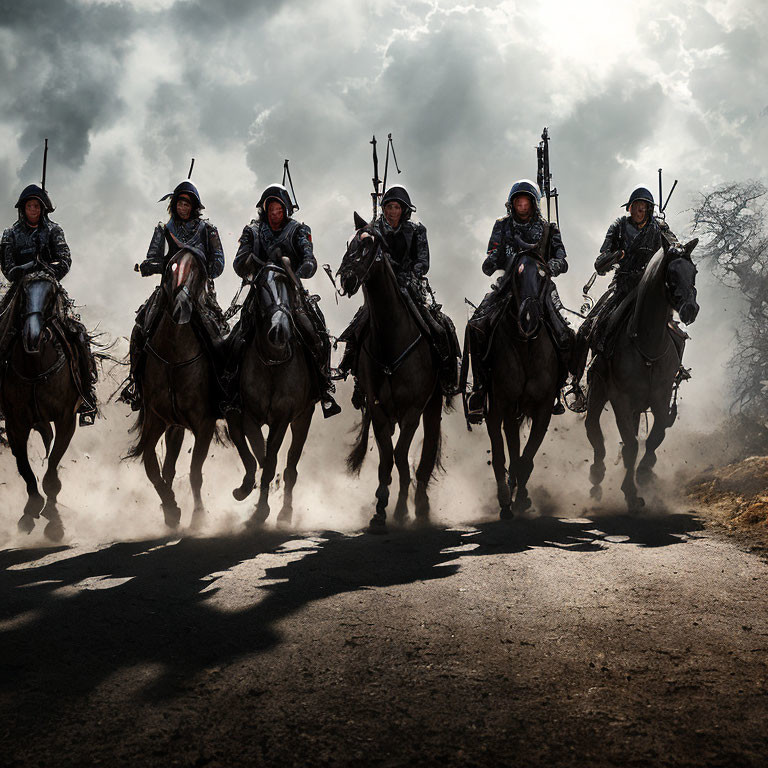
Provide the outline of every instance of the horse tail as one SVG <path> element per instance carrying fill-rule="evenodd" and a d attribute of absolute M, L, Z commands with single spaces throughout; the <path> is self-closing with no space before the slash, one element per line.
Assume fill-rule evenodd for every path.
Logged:
<path fill-rule="evenodd" d="M 143 404 L 139 410 L 136 421 L 130 429 L 129 432 L 138 432 L 139 436 L 135 444 L 130 449 L 124 458 L 127 459 L 137 458 L 142 457 L 146 443 L 145 416 L 145 410 Z"/>
<path fill-rule="evenodd" d="M 350 474 L 359 474 L 367 453 L 368 447 L 368 441 L 371 422 L 370 411 L 366 408 L 363 413 L 358 435 L 353 447 L 346 460 L 347 470 Z"/>

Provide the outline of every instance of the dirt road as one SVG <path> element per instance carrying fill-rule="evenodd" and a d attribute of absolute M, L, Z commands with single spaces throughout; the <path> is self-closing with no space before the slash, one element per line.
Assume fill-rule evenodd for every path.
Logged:
<path fill-rule="evenodd" d="M 269 531 L 254 535 L 152 540 L 85 548 L 7 550 L 0 552 L 0 742 L 5 766 L 470 765 L 521 766 L 594 765 L 759 766 L 768 761 L 768 563 L 707 531 L 691 512 L 633 518 L 607 513 L 581 518 L 547 517 L 393 532 L 385 537 L 330 532 L 297 534 Z"/>

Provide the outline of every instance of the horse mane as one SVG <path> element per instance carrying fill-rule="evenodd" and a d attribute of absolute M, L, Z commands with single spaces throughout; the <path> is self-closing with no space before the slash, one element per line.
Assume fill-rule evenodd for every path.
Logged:
<path fill-rule="evenodd" d="M 663 248 L 659 248 L 649 262 L 645 269 L 638 285 L 638 289 L 633 311 L 628 327 L 631 334 L 636 331 L 636 325 L 637 307 L 642 305 L 651 287 L 656 285 L 658 280 L 663 278 L 663 274 L 666 267 L 666 254 Z"/>

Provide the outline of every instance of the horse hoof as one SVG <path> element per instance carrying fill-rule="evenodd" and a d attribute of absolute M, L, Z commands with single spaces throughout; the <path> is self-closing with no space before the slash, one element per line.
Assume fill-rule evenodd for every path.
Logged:
<path fill-rule="evenodd" d="M 627 500 L 628 512 L 636 512 L 642 509 L 645 505 L 645 500 L 641 497 L 638 496 L 632 500 Z"/>
<path fill-rule="evenodd" d="M 45 527 L 44 534 L 47 539 L 53 542 L 60 542 L 64 536 L 64 528 L 60 519 L 52 519 Z"/>
<path fill-rule="evenodd" d="M 385 517 L 381 515 L 374 515 L 369 524 L 368 532 L 374 534 L 382 534 L 387 533 L 387 526 Z"/>
<path fill-rule="evenodd" d="M 291 528 L 292 518 L 292 511 L 281 511 L 278 516 L 276 521 L 276 525 L 281 529 L 285 530 Z"/>
<path fill-rule="evenodd" d="M 532 502 L 529 496 L 527 495 L 519 499 L 515 499 L 514 506 L 517 511 L 523 511 L 527 510 L 532 506 Z"/>
<path fill-rule="evenodd" d="M 253 489 L 253 484 L 249 487 L 244 484 L 237 488 L 232 491 L 233 498 L 238 501 L 243 501 L 249 496 Z"/>
<path fill-rule="evenodd" d="M 398 524 L 402 524 L 406 522 L 407 516 L 407 508 L 399 509 L 396 508 L 393 515 L 393 521 Z"/>
<path fill-rule="evenodd" d="M 501 520 L 509 520 L 513 518 L 514 514 L 512 510 L 511 504 L 507 504 L 502 506 L 501 505 L 499 516 Z"/>
<path fill-rule="evenodd" d="M 45 505 L 45 499 L 40 495 L 29 497 L 24 509 L 23 515 L 34 518 L 38 518 Z"/>
<path fill-rule="evenodd" d="M 590 490 L 590 497 L 596 501 L 601 501 L 603 493 L 600 485 L 594 485 Z"/>
<path fill-rule="evenodd" d="M 172 529 L 176 529 L 179 525 L 181 516 L 181 511 L 178 505 L 169 505 L 167 506 L 163 505 L 164 518 L 166 526 Z"/>
<path fill-rule="evenodd" d="M 35 522 L 34 517 L 30 515 L 25 513 L 18 521 L 18 529 L 20 533 L 30 534 L 34 528 Z"/>
<path fill-rule="evenodd" d="M 655 483 L 657 479 L 655 473 L 651 470 L 639 470 L 636 474 L 636 478 L 639 485 L 648 486 Z"/>
<path fill-rule="evenodd" d="M 194 531 L 198 531 L 202 527 L 205 520 L 206 515 L 206 511 L 203 507 L 199 509 L 195 509 L 193 512 L 190 524 L 190 529 Z"/>

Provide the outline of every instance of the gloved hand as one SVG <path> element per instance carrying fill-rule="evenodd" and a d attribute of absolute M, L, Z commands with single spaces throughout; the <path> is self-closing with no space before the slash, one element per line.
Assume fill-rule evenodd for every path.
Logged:
<path fill-rule="evenodd" d="M 153 274 L 160 274 L 162 271 L 162 265 L 157 259 L 145 259 L 140 265 L 139 269 L 141 276 L 149 276 Z"/>
<path fill-rule="evenodd" d="M 605 275 L 608 271 L 619 258 L 622 252 L 618 251 L 612 252 L 602 252 L 597 258 L 595 262 L 595 270 L 600 276 Z"/>
<path fill-rule="evenodd" d="M 300 279 L 304 279 L 311 278 L 315 274 L 316 270 L 316 266 L 312 261 L 307 260 L 307 261 L 302 262 L 298 268 L 295 272 L 296 276 Z"/>
<path fill-rule="evenodd" d="M 547 265 L 553 278 L 556 277 L 565 271 L 565 263 L 563 259 L 553 258 L 548 261 Z"/>
<path fill-rule="evenodd" d="M 21 279 L 26 275 L 32 272 L 37 266 L 35 262 L 31 262 L 24 264 L 15 266 L 9 270 L 8 276 L 12 281 Z"/>
<path fill-rule="evenodd" d="M 490 276 L 498 269 L 496 262 L 492 257 L 488 256 L 484 261 L 481 268 L 484 274 Z"/>

